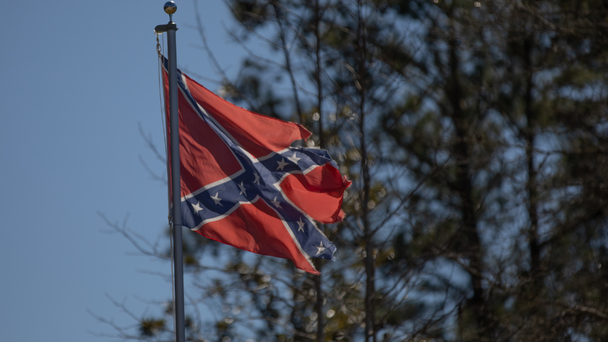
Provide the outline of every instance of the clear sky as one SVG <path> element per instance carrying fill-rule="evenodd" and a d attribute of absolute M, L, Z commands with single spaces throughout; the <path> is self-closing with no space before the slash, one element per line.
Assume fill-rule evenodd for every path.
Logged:
<path fill-rule="evenodd" d="M 157 163 L 138 132 L 138 123 L 161 147 L 163 142 L 158 90 L 157 60 L 153 28 L 169 20 L 162 8 L 165 1 L 127 0 L 118 2 L 25 0 L 21 1 L 3 1 L 0 65 L 0 156 L 2 161 L 0 207 L 3 234 L 0 238 L 0 339 L 4 341 L 113 341 L 117 339 L 96 337 L 88 332 L 109 333 L 113 331 L 88 314 L 87 309 L 119 324 L 132 323 L 105 295 L 124 300 L 137 314 L 156 307 L 137 299 L 153 300 L 170 299 L 172 286 L 150 272 L 169 273 L 169 264 L 156 262 L 146 257 L 129 255 L 136 251 L 123 237 L 102 232 L 108 228 L 97 212 L 102 212 L 113 220 L 121 221 L 129 214 L 128 228 L 155 241 L 166 224 L 166 188 L 151 178 L 139 160 L 140 156 L 161 173 L 164 167 Z M 200 1 L 201 13 L 210 44 L 225 68 L 236 71 L 243 52 L 230 39 L 224 28 L 232 25 L 226 5 L 221 1 Z M 204 53 L 194 45 L 201 43 L 196 31 L 187 26 L 195 24 L 193 1 L 181 0 L 174 18 L 178 26 L 178 66 L 204 76 L 217 78 Z M 217 86 L 201 80 L 209 89 L 216 90 Z"/>

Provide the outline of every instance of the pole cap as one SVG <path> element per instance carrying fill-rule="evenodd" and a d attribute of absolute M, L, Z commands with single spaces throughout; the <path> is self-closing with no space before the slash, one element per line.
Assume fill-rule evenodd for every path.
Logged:
<path fill-rule="evenodd" d="M 177 6 L 174 1 L 169 1 L 164 4 L 164 10 L 167 14 L 171 15 L 175 13 L 177 10 Z"/>

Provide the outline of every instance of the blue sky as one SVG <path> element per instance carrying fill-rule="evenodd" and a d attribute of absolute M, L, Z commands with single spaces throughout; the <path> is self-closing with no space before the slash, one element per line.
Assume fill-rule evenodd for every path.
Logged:
<path fill-rule="evenodd" d="M 96 212 L 102 212 L 111 219 L 121 221 L 129 214 L 128 228 L 155 241 L 166 224 L 166 188 L 151 178 L 139 160 L 140 156 L 161 173 L 164 167 L 156 162 L 138 132 L 138 123 L 161 146 L 163 140 L 159 106 L 157 61 L 153 28 L 169 21 L 162 9 L 164 1 L 127 0 L 127 2 L 60 1 L 5 1 L 2 6 L 4 31 L 0 59 L 0 98 L 2 121 L 0 128 L 0 155 L 2 159 L 0 207 L 4 234 L 0 239 L 0 330 L 3 341 L 112 341 L 117 339 L 94 336 L 88 332 L 109 333 L 113 331 L 88 314 L 87 310 L 120 324 L 132 323 L 105 295 L 124 300 L 137 314 L 155 307 L 137 299 L 161 300 L 171 298 L 171 285 L 148 272 L 169 273 L 169 264 L 134 255 L 135 249 L 120 235 L 103 233 L 109 229 Z M 201 1 L 201 16 L 207 31 L 209 42 L 223 66 L 235 72 L 243 53 L 231 40 L 223 27 L 233 25 L 223 1 Z M 173 16 L 178 26 L 178 67 L 217 79 L 204 53 L 194 45 L 200 43 L 197 32 L 186 25 L 195 25 L 193 2 L 177 1 L 179 11 Z M 213 91 L 217 86 L 202 80 Z"/>

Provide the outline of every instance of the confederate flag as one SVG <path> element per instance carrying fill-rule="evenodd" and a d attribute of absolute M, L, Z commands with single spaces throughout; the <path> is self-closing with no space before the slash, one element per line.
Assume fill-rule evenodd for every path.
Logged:
<path fill-rule="evenodd" d="M 248 251 L 292 260 L 297 268 L 318 275 L 309 257 L 332 258 L 336 248 L 316 226 L 314 222 L 331 223 L 341 221 L 344 215 L 341 209 L 344 190 L 352 183 L 341 176 L 336 164 L 325 150 L 290 146 L 294 141 L 307 138 L 312 134 L 299 124 L 279 120 L 251 112 L 222 99 L 178 70 L 178 92 L 181 187 L 181 207 L 183 225 L 208 238 Z M 167 60 L 165 58 L 163 76 L 166 96 L 168 92 Z M 168 98 L 166 97 L 168 123 L 169 119 Z"/>

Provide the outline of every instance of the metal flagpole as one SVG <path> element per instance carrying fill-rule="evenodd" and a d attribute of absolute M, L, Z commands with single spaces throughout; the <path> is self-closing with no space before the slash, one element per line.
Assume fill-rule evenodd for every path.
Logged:
<path fill-rule="evenodd" d="M 179 142 L 178 101 L 177 76 L 176 49 L 176 36 L 177 26 L 172 20 L 172 15 L 176 12 L 177 8 L 173 0 L 164 4 L 164 10 L 170 17 L 169 23 L 165 25 L 158 25 L 155 29 L 156 32 L 167 32 L 168 54 L 169 102 L 170 111 L 171 177 L 172 201 L 172 215 L 174 246 L 173 250 L 174 264 L 174 285 L 175 297 L 174 301 L 175 321 L 175 332 L 176 342 L 185 342 L 184 297 L 183 272 L 182 235 L 181 200 Z"/>

